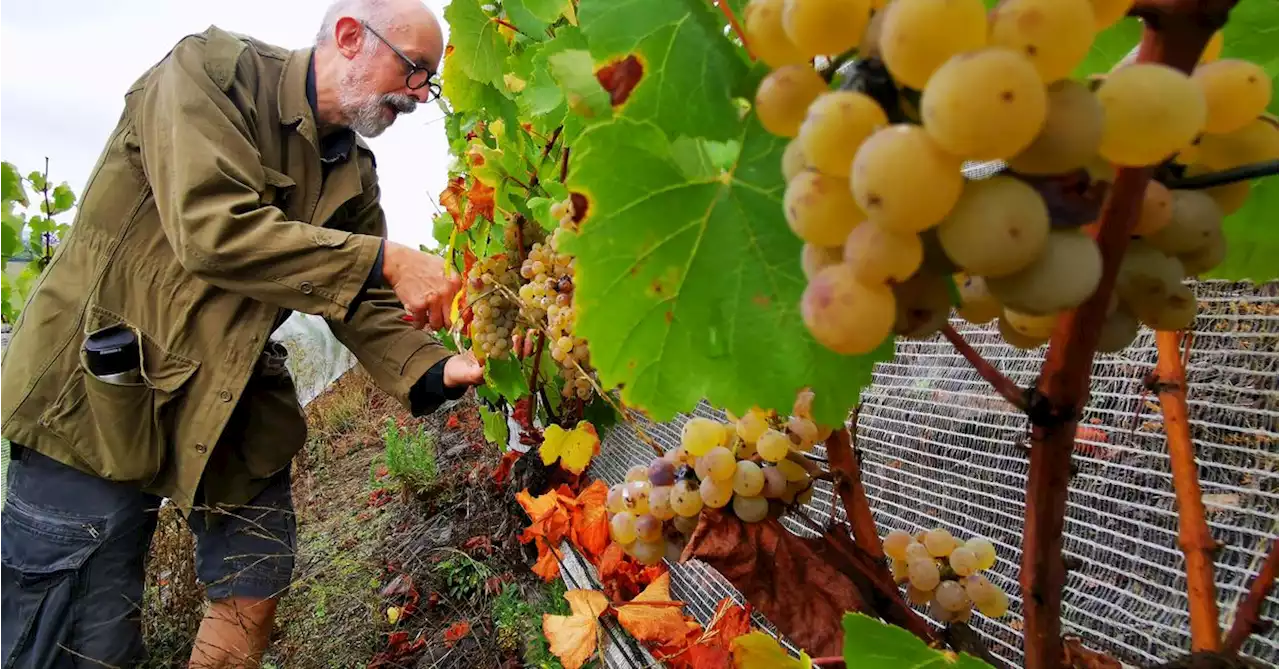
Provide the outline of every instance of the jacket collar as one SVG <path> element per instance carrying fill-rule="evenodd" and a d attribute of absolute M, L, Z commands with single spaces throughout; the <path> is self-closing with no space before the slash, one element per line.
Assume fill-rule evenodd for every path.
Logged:
<path fill-rule="evenodd" d="M 327 165 L 343 161 L 348 158 L 352 149 L 358 142 L 354 132 L 347 128 L 327 134 L 323 139 L 318 136 L 318 116 L 313 47 L 291 51 L 281 76 L 278 93 L 280 119 L 282 123 L 288 125 L 298 124 L 297 129 L 300 134 L 316 147 L 323 163 Z"/>

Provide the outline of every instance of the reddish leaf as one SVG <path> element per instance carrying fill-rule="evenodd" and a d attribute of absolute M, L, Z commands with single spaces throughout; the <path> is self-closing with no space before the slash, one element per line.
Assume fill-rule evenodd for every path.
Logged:
<path fill-rule="evenodd" d="M 640 640 L 667 644 L 676 643 L 687 638 L 691 630 L 690 625 L 697 625 L 686 618 L 682 613 L 682 603 L 678 606 L 660 605 L 672 602 L 669 591 L 670 581 L 670 574 L 664 574 L 656 579 L 631 601 L 626 604 L 615 606 L 618 621 L 632 636 Z"/>
<path fill-rule="evenodd" d="M 481 552 L 488 554 L 492 554 L 494 550 L 490 537 L 486 535 L 478 535 L 469 539 L 461 545 L 462 550 L 467 551 L 479 550 Z"/>
<path fill-rule="evenodd" d="M 457 228 L 461 231 L 469 230 L 474 224 L 477 217 L 492 220 L 494 212 L 494 201 L 495 189 L 487 186 L 478 180 L 474 180 L 467 194 L 467 209 L 462 224 Z"/>
<path fill-rule="evenodd" d="M 494 471 L 492 477 L 495 483 L 500 486 L 505 485 L 510 477 L 511 470 L 515 463 L 523 454 L 519 451 L 511 450 L 504 454 L 497 467 Z"/>
<path fill-rule="evenodd" d="M 401 573 L 396 576 L 381 592 L 382 598 L 389 598 L 399 596 L 406 596 L 415 591 L 413 580 L 411 576 Z"/>
<path fill-rule="evenodd" d="M 605 506 L 609 491 L 608 486 L 602 481 L 597 480 L 580 493 L 577 498 L 572 520 L 573 532 L 572 542 L 589 556 L 602 554 L 610 543 L 608 514 Z"/>
<path fill-rule="evenodd" d="M 460 640 L 469 634 L 471 627 L 468 621 L 459 621 L 450 626 L 444 633 L 444 640 L 446 647 L 452 647 Z"/>
<path fill-rule="evenodd" d="M 542 539 L 538 539 L 536 543 L 538 550 L 538 558 L 531 570 L 546 582 L 550 582 L 556 579 L 559 575 L 560 570 L 558 560 L 547 545 Z"/>
<path fill-rule="evenodd" d="M 465 178 L 461 175 L 451 180 L 440 196 L 439 202 L 453 218 L 456 227 L 463 219 L 461 198 L 465 191 Z"/>
<path fill-rule="evenodd" d="M 460 421 L 457 414 L 451 414 L 446 421 L 445 427 L 448 429 L 457 429 L 460 425 Z"/>
<path fill-rule="evenodd" d="M 413 666 L 416 662 L 416 657 L 426 646 L 426 640 L 421 637 L 417 638 L 410 642 L 408 632 L 401 631 L 390 634 L 386 648 L 375 655 L 367 665 L 368 669 L 389 669 L 396 667 Z"/>

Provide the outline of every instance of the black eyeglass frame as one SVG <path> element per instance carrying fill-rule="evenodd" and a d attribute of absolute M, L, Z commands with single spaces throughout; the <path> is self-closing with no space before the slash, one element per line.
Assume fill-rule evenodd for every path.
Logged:
<path fill-rule="evenodd" d="M 406 86 L 413 91 L 426 87 L 432 99 L 438 99 L 441 95 L 440 85 L 431 79 L 437 74 L 428 68 L 420 66 L 365 21 L 361 21 L 362 25 L 380 41 L 395 53 L 398 57 L 402 59 L 409 68 L 409 72 L 406 76 Z M 416 75 L 426 74 L 415 86 L 414 80 Z"/>

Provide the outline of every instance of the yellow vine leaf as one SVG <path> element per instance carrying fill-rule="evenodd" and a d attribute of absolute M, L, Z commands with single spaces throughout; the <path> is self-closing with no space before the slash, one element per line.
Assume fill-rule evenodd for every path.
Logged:
<path fill-rule="evenodd" d="M 573 430 L 567 431 L 556 425 L 549 426 L 544 432 L 544 441 L 540 448 L 541 457 L 543 464 L 549 466 L 558 459 L 562 468 L 574 474 L 581 474 L 590 462 L 591 458 L 599 451 L 600 443 L 598 435 L 593 425 L 587 421 L 581 421 Z"/>
<path fill-rule="evenodd" d="M 801 650 L 799 658 L 791 657 L 781 646 L 776 638 L 764 632 L 756 631 L 737 637 L 731 642 L 733 655 L 734 669 L 812 669 L 811 658 Z"/>
<path fill-rule="evenodd" d="M 543 614 L 543 632 L 549 643 L 549 649 L 561 662 L 566 669 L 579 669 L 596 650 L 597 644 L 598 617 L 608 608 L 609 602 L 607 597 L 599 591 L 587 590 L 569 590 L 564 595 L 570 606 L 571 614 L 567 616 Z"/>

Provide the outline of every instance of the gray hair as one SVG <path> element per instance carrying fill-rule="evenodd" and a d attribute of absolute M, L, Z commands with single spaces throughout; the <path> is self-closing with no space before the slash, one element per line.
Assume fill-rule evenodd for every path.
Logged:
<path fill-rule="evenodd" d="M 393 0 L 335 0 L 329 7 L 324 16 L 321 27 L 315 38 L 315 45 L 320 46 L 333 42 L 337 22 L 343 17 L 347 16 L 365 21 L 382 34 L 386 34 L 393 27 L 395 10 Z M 376 44 L 371 41 L 365 48 L 376 48 Z"/>

